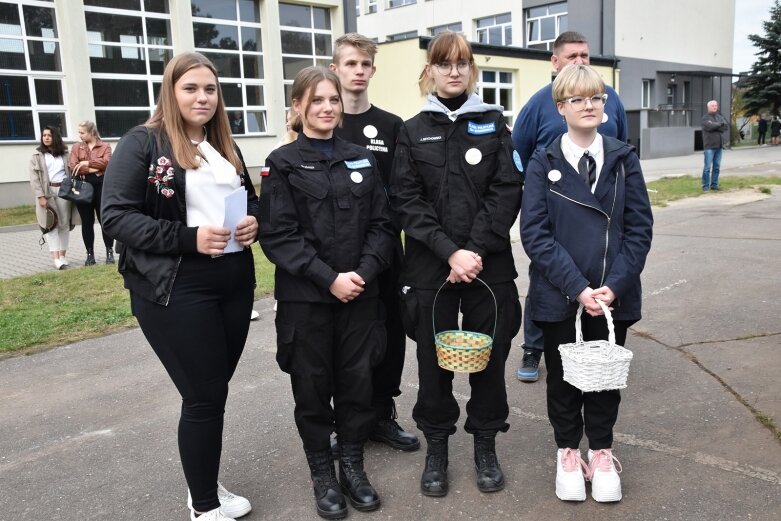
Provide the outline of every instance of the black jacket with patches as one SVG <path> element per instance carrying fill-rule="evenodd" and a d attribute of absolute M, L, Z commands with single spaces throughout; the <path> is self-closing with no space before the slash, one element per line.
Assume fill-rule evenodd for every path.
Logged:
<path fill-rule="evenodd" d="M 359 298 L 378 295 L 376 276 L 388 266 L 392 255 L 394 236 L 386 195 L 375 158 L 368 150 L 335 137 L 333 155 L 330 159 L 314 148 L 306 136 L 302 132 L 296 141 L 272 151 L 266 162 L 270 172 L 262 179 L 260 200 L 262 211 L 260 223 L 259 242 L 265 254 L 275 265 L 275 297 L 281 301 L 339 303 L 328 289 L 339 273 L 354 271 L 363 278 L 367 286 Z"/>
<path fill-rule="evenodd" d="M 405 233 L 405 266 L 401 280 L 402 284 L 425 289 L 437 289 L 450 273 L 448 258 L 459 249 L 475 251 L 482 257 L 484 268 L 479 277 L 489 284 L 513 280 L 517 275 L 512 254 L 509 233 L 520 209 L 522 193 L 522 176 L 513 159 L 511 137 L 500 107 L 483 103 L 478 96 L 472 95 L 458 111 L 450 112 L 432 95 L 421 113 L 406 122 L 400 133 L 396 149 L 391 187 L 391 200 L 394 211 L 398 213 Z"/>

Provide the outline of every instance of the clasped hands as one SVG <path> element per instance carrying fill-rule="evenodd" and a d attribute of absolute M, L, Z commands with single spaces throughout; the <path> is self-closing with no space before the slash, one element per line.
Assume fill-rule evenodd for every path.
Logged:
<path fill-rule="evenodd" d="M 447 278 L 448 282 L 455 283 L 464 282 L 469 283 L 473 281 L 483 269 L 482 257 L 475 252 L 463 249 L 459 249 L 450 256 L 448 260 L 451 270 Z"/>
<path fill-rule="evenodd" d="M 222 255 L 231 237 L 231 232 L 228 228 L 215 226 L 199 226 L 197 233 L 197 251 L 202 254 L 211 255 Z M 234 236 L 235 240 L 243 246 L 250 246 L 254 241 L 257 236 L 258 230 L 258 224 L 255 216 L 247 216 L 237 224 Z"/>
<path fill-rule="evenodd" d="M 588 287 L 583 290 L 577 297 L 578 302 L 581 303 L 588 314 L 594 317 L 605 314 L 597 302 L 597 300 L 602 301 L 612 312 L 613 308 L 609 305 L 615 300 L 615 295 L 611 289 L 606 286 L 602 286 L 602 287 L 595 289 Z"/>

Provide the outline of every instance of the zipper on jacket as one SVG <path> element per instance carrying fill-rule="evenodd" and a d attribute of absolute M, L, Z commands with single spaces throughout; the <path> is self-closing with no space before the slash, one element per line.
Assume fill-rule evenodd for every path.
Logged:
<path fill-rule="evenodd" d="M 164 304 L 167 307 L 169 303 L 173 285 L 175 281 L 182 258 L 182 255 L 179 255 L 178 257 L 173 275 L 171 279 L 171 283 L 167 289 L 166 296 Z"/>

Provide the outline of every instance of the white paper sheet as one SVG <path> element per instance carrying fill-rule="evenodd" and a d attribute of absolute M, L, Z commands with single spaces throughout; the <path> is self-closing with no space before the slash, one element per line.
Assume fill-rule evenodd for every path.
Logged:
<path fill-rule="evenodd" d="M 223 253 L 231 253 L 241 251 L 245 247 L 235 240 L 235 231 L 238 224 L 243 218 L 247 216 L 247 193 L 245 187 L 241 187 L 225 197 L 225 216 L 223 226 L 231 231 L 231 236 Z"/>

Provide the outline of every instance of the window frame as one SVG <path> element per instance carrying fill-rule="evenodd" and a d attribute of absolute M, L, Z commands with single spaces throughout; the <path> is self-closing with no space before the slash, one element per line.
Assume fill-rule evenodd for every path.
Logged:
<path fill-rule="evenodd" d="M 495 89 L 495 99 L 501 102 L 501 91 L 509 91 L 510 107 L 503 106 L 503 114 L 508 125 L 512 125 L 513 120 L 517 112 L 511 104 L 515 98 L 515 79 L 513 70 L 507 70 L 487 68 L 479 68 L 478 72 L 477 91 L 478 95 L 484 100 L 484 91 L 487 89 Z M 483 81 L 483 72 L 494 72 L 496 75 L 496 81 Z M 509 82 L 501 82 L 501 74 L 509 74 L 510 78 Z"/>
<path fill-rule="evenodd" d="M 650 109 L 653 92 L 653 79 L 642 79 L 641 98 L 641 109 Z"/>
<path fill-rule="evenodd" d="M 439 32 L 450 31 L 459 33 L 463 33 L 463 25 L 461 21 L 438 25 L 437 26 L 429 27 L 428 32 L 430 36 L 436 36 Z"/>
<path fill-rule="evenodd" d="M 512 46 L 512 13 L 508 12 L 500 14 L 474 19 L 475 31 L 475 42 L 488 45 L 499 46 Z M 502 41 L 499 43 L 490 42 L 490 30 L 497 27 L 501 28 L 501 37 Z M 508 16 L 508 22 L 497 22 L 497 18 Z M 490 21 L 490 25 L 480 26 L 480 22 Z M 481 40 L 481 33 L 485 35 L 485 41 Z M 508 30 L 509 32 L 509 42 L 505 40 L 508 38 Z"/>
<path fill-rule="evenodd" d="M 552 6 L 559 6 L 563 5 L 565 9 L 569 9 L 566 1 L 564 2 L 556 2 L 524 9 L 525 29 L 525 47 L 532 48 L 541 48 L 540 46 L 545 45 L 545 50 L 550 51 L 555 40 L 561 33 L 561 26 L 562 18 L 568 17 L 569 11 L 567 10 L 560 12 L 549 13 Z M 554 18 L 554 35 L 552 39 L 542 39 L 542 20 Z M 531 39 L 533 31 L 530 26 L 535 21 L 539 23 L 539 39 L 535 40 Z M 547 12 L 545 15 L 530 17 L 531 10 L 546 8 Z"/>

